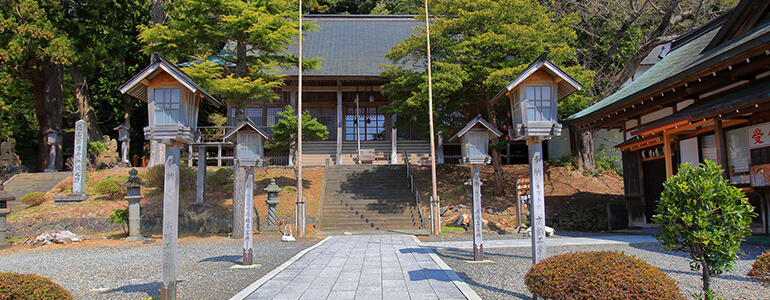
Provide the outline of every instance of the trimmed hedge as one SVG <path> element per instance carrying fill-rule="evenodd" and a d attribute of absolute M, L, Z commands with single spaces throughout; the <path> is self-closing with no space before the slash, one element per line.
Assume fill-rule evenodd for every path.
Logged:
<path fill-rule="evenodd" d="M 759 256 L 752 265 L 752 269 L 746 274 L 753 279 L 761 282 L 764 284 L 770 284 L 770 249 Z"/>
<path fill-rule="evenodd" d="M 43 300 L 47 299 L 64 300 L 73 299 L 71 293 L 49 279 L 33 274 L 0 273 L 0 300 Z"/>
<path fill-rule="evenodd" d="M 532 267 L 525 276 L 525 283 L 530 291 L 546 299 L 685 299 L 674 281 L 657 268 L 640 259 L 617 252 L 611 251 L 594 251 L 590 252 L 572 252 L 547 258 Z"/>
<path fill-rule="evenodd" d="M 32 193 L 28 193 L 20 198 L 19 201 L 32 207 L 37 206 L 45 202 L 46 201 L 44 192 L 30 192 Z"/>

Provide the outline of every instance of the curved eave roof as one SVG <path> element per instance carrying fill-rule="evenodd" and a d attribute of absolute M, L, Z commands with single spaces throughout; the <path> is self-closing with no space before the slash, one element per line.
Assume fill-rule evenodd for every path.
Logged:
<path fill-rule="evenodd" d="M 128 94 L 143 101 L 148 102 L 147 87 L 142 81 L 151 79 L 159 74 L 164 72 L 170 75 L 187 89 L 194 93 L 198 94 L 202 97 L 208 100 L 217 107 L 222 106 L 222 103 L 208 93 L 199 86 L 184 72 L 175 65 L 160 55 L 154 53 L 156 60 L 149 65 L 120 87 L 119 91 L 124 94 Z"/>
<path fill-rule="evenodd" d="M 554 77 L 562 79 L 557 85 L 558 87 L 557 95 L 558 99 L 562 99 L 578 90 L 582 89 L 582 85 L 576 80 L 568 74 L 559 68 L 546 58 L 545 55 L 543 55 L 525 69 L 522 73 L 500 90 L 495 96 L 490 99 L 489 104 L 495 104 L 507 94 L 514 89 L 530 76 L 538 70 L 542 69 Z"/>

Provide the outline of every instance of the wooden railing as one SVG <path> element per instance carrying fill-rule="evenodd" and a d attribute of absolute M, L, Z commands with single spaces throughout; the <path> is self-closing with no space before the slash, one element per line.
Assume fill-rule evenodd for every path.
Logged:
<path fill-rule="evenodd" d="M 420 193 L 415 181 L 413 174 L 412 175 L 411 165 L 409 161 L 409 157 L 406 151 L 402 151 L 403 157 L 406 168 L 406 175 L 410 183 L 411 191 L 415 198 L 415 202 L 417 206 L 420 218 L 421 224 L 421 228 L 425 228 L 425 219 L 422 206 Z"/>

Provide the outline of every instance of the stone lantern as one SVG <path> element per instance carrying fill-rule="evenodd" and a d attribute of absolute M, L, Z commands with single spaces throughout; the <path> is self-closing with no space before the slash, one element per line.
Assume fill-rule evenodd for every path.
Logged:
<path fill-rule="evenodd" d="M 199 86 L 185 73 L 175 65 L 158 54 L 153 54 L 153 62 L 120 87 L 120 92 L 148 102 L 148 126 L 144 127 L 145 139 L 166 144 L 165 157 L 165 174 L 163 216 L 163 233 L 161 287 L 161 299 L 176 299 L 176 294 L 178 218 L 180 145 L 195 141 L 196 136 L 198 115 L 200 99 L 204 98 L 217 107 L 223 105 Z"/>
<path fill-rule="evenodd" d="M 245 168 L 244 200 L 244 230 L 243 265 L 251 265 L 253 262 L 253 230 L 252 226 L 253 222 L 251 210 L 253 209 L 254 168 L 263 164 L 264 142 L 270 140 L 269 136 L 252 122 L 248 119 L 236 126 L 223 137 L 235 143 L 235 157 L 237 164 Z"/>
<path fill-rule="evenodd" d="M 56 168 L 57 148 L 61 143 L 61 132 L 56 129 L 50 128 L 45 131 L 47 136 L 46 143 L 50 146 L 49 155 L 49 164 L 47 169 L 45 169 L 45 172 L 58 172 L 58 169 Z"/>
<path fill-rule="evenodd" d="M 12 195 L 4 191 L 3 185 L 0 183 L 0 249 L 5 248 L 11 246 L 6 242 L 7 236 L 6 217 L 10 212 L 7 202 L 16 199 Z"/>
<path fill-rule="evenodd" d="M 264 201 L 268 206 L 268 211 L 266 231 L 277 231 L 278 229 L 276 226 L 276 206 L 279 204 L 278 193 L 282 191 L 282 190 L 276 183 L 275 179 L 271 179 L 271 183 L 263 191 L 267 192 L 267 200 Z"/>
<path fill-rule="evenodd" d="M 472 168 L 471 176 L 472 194 L 472 209 L 473 231 L 474 235 L 473 240 L 474 260 L 479 261 L 483 260 L 482 226 L 481 205 L 481 192 L 480 165 L 487 164 L 491 161 L 488 151 L 490 138 L 501 137 L 503 134 L 479 115 L 466 124 L 467 125 L 451 138 L 448 140 L 451 142 L 461 139 L 461 146 L 464 164 L 471 164 Z"/>
<path fill-rule="evenodd" d="M 129 172 L 129 176 L 127 180 L 119 185 L 125 187 L 127 191 L 124 198 L 127 202 L 128 200 L 129 220 L 128 224 L 129 236 L 124 240 L 128 242 L 141 241 L 144 239 L 141 235 L 140 228 L 141 217 L 140 210 L 140 200 L 144 198 L 141 194 L 141 187 L 145 186 L 148 184 L 137 176 L 137 171 L 132 168 Z"/>
<path fill-rule="evenodd" d="M 546 58 L 548 54 L 544 53 L 490 100 L 489 104 L 494 105 L 501 100 L 508 98 L 513 120 L 512 127 L 509 131 L 509 140 L 527 140 L 529 147 L 530 185 L 530 210 L 532 234 L 532 255 L 534 264 L 545 258 L 545 224 L 544 203 L 542 142 L 552 137 L 561 135 L 562 126 L 557 119 L 557 101 L 582 88 L 581 84 Z"/>
<path fill-rule="evenodd" d="M 128 149 L 130 138 L 129 134 L 130 128 L 125 124 L 120 124 L 120 125 L 112 129 L 118 131 L 119 135 L 118 140 L 122 142 L 121 147 L 121 162 L 126 165 L 130 165 L 129 164 L 128 156 L 129 148 Z"/>

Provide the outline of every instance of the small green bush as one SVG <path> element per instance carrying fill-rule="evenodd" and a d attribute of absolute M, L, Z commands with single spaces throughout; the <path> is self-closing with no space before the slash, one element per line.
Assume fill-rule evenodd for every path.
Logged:
<path fill-rule="evenodd" d="M 764 284 L 770 285 L 770 249 L 759 256 L 756 261 L 752 264 L 752 268 L 747 275 L 753 279 L 761 282 Z"/>
<path fill-rule="evenodd" d="M 33 274 L 20 274 L 7 272 L 9 273 L 0 273 L 0 300 L 40 300 L 45 299 L 62 300 L 73 299 L 71 293 L 49 279 Z"/>
<path fill-rule="evenodd" d="M 119 185 L 126 180 L 125 179 L 117 178 L 108 178 L 97 183 L 94 187 L 94 191 L 109 200 L 115 201 L 122 200 L 126 194 L 126 188 Z"/>
<path fill-rule="evenodd" d="M 45 202 L 45 193 L 43 192 L 32 192 L 22 196 L 19 200 L 19 201 L 32 207 L 37 206 Z"/>
<path fill-rule="evenodd" d="M 128 234 L 127 226 L 129 219 L 129 211 L 128 207 L 123 208 L 125 209 L 114 209 L 113 214 L 109 215 L 109 219 L 108 220 L 110 223 L 119 224 L 122 226 L 124 233 Z"/>
<path fill-rule="evenodd" d="M 233 182 L 233 168 L 219 168 L 214 174 L 207 176 L 206 185 L 206 189 L 209 191 L 221 191 L 229 183 Z"/>
<path fill-rule="evenodd" d="M 590 252 L 572 252 L 554 256 L 545 259 L 534 265 L 525 276 L 525 283 L 530 291 L 546 299 L 685 299 L 674 281 L 657 268 L 640 259 L 613 251 L 594 251 Z"/>
<path fill-rule="evenodd" d="M 144 180 L 148 183 L 148 187 L 156 187 L 161 190 L 164 188 L 165 176 L 165 165 L 157 165 L 148 169 L 144 176 Z M 180 166 L 180 191 L 189 190 L 195 190 L 197 181 L 197 171 L 193 168 L 185 166 Z"/>
<path fill-rule="evenodd" d="M 93 142 L 89 142 L 88 145 L 88 153 L 92 155 L 93 156 L 97 156 L 104 152 L 108 149 L 108 145 L 106 143 L 99 141 L 95 141 Z"/>

